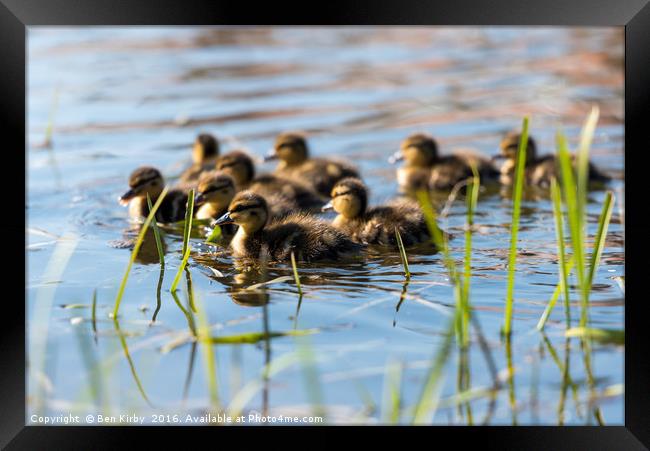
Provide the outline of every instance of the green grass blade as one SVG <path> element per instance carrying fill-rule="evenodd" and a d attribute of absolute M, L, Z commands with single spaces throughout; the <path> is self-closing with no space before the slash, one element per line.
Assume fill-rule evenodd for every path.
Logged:
<path fill-rule="evenodd" d="M 515 173 L 515 182 L 513 196 L 513 205 L 511 231 L 511 239 L 508 263 L 508 278 L 506 298 L 504 333 L 506 336 L 510 336 L 514 299 L 514 288 L 515 270 L 517 251 L 517 240 L 519 225 L 521 202 L 524 180 L 524 174 L 528 136 L 529 119 L 526 116 L 523 120 L 521 139 L 519 145 Z"/>
<path fill-rule="evenodd" d="M 96 288 L 93 292 L 92 302 L 91 317 L 92 327 L 95 343 L 97 343 L 97 336 L 98 336 L 96 320 L 96 314 L 97 294 L 97 290 Z"/>
<path fill-rule="evenodd" d="M 317 364 L 317 360 L 308 337 L 304 336 L 302 337 L 296 337 L 297 352 L 302 369 L 305 388 L 312 408 L 313 416 L 322 418 L 325 423 L 326 413 L 325 406 L 319 375 Z"/>
<path fill-rule="evenodd" d="M 587 277 L 587 283 L 590 290 L 591 288 L 593 279 L 599 263 L 604 247 L 608 228 L 613 210 L 614 199 L 612 191 L 607 191 L 605 199 L 600 216 L 599 216 L 597 232 L 594 241 L 594 250 L 591 255 L 589 270 Z M 580 325 L 584 327 L 585 323 Z"/>
<path fill-rule="evenodd" d="M 556 238 L 558 249 L 558 256 L 560 268 L 560 285 L 562 288 L 564 299 L 566 323 L 567 327 L 570 327 L 570 295 L 569 290 L 567 264 L 566 259 L 563 216 L 561 206 L 561 195 L 556 178 L 551 179 L 551 195 L 553 203 L 553 208 L 556 230 Z"/>
<path fill-rule="evenodd" d="M 291 253 L 291 261 L 293 272 L 294 278 L 298 291 L 299 295 L 302 296 L 303 292 L 301 286 L 300 278 L 299 275 L 296 262 L 295 256 L 293 250 Z"/>
<path fill-rule="evenodd" d="M 561 279 L 557 285 L 543 313 L 540 318 L 536 327 L 537 331 L 542 331 L 551 313 L 555 306 L 560 295 L 564 289 L 564 287 L 568 287 L 568 285 L 563 285 L 564 283 Z M 564 273 L 568 275 L 574 266 L 574 261 L 571 257 L 568 262 L 566 262 Z M 568 308 L 568 302 L 565 301 L 565 308 Z M 565 294 L 564 298 L 568 300 L 568 296 L 569 295 Z M 566 317 L 570 320 L 568 316 Z M 571 323 L 569 322 L 567 326 Z M 568 288 L 566 291 L 568 292 Z"/>
<path fill-rule="evenodd" d="M 471 267 L 472 245 L 472 239 L 474 223 L 474 213 L 476 210 L 480 185 L 480 178 L 475 166 L 472 165 L 473 176 L 468 183 L 466 199 L 467 209 L 467 217 L 465 233 L 465 249 L 464 264 L 463 285 L 461 295 L 462 302 L 461 307 L 462 311 L 461 324 L 462 331 L 461 336 L 461 346 L 466 347 L 469 341 L 469 324 L 471 311 L 470 300 L 471 276 L 472 271 Z"/>
<path fill-rule="evenodd" d="M 565 332 L 566 337 L 572 337 L 584 338 L 594 340 L 604 344 L 613 344 L 623 346 L 625 341 L 625 334 L 624 330 L 601 329 L 582 327 L 574 327 Z"/>
<path fill-rule="evenodd" d="M 158 198 L 142 226 L 138 236 L 128 264 L 120 285 L 115 301 L 113 313 L 113 318 L 116 319 L 118 314 L 121 301 L 123 296 L 130 271 L 133 264 L 137 256 L 145 236 L 147 230 L 150 224 L 168 191 L 168 187 L 165 187 Z"/>
<path fill-rule="evenodd" d="M 399 362 L 394 360 L 387 362 L 384 378 L 384 382 L 382 408 L 382 421 L 386 423 L 399 424 L 401 403 L 401 391 L 403 367 Z"/>
<path fill-rule="evenodd" d="M 208 387 L 208 391 L 210 399 L 211 407 L 216 410 L 219 410 L 220 404 L 218 390 L 218 386 L 214 350 L 212 346 L 212 337 L 210 337 L 210 328 L 207 315 L 200 297 L 197 301 L 197 314 L 199 325 L 197 332 L 197 339 L 202 348 L 204 359 L 204 365 Z"/>
<path fill-rule="evenodd" d="M 577 153 L 577 188 L 578 210 L 581 220 L 581 224 L 586 225 L 584 221 L 587 197 L 589 172 L 589 153 L 599 115 L 599 110 L 597 106 L 593 106 L 591 111 L 586 120 L 581 132 L 579 147 Z"/>
<path fill-rule="evenodd" d="M 138 375 L 136 370 L 135 365 L 129 352 L 125 337 L 123 332 L 121 331 L 117 317 L 115 317 L 113 322 L 122 347 L 126 358 L 130 368 L 131 373 L 137 386 L 138 390 L 147 404 L 151 407 L 153 406 L 146 394 L 143 386 Z"/>
<path fill-rule="evenodd" d="M 156 220 L 152 220 L 152 226 L 153 230 L 160 261 L 161 266 L 164 266 L 165 262 L 164 261 L 164 252 L 161 238 L 159 229 Z M 151 201 L 149 194 L 147 194 L 147 202 L 149 210 L 153 209 Z"/>
<path fill-rule="evenodd" d="M 428 192 L 424 191 L 418 191 L 416 195 L 424 216 L 426 224 L 430 234 L 433 243 L 442 254 L 444 263 L 449 273 L 451 281 L 455 284 L 458 279 L 455 264 L 450 254 L 447 241 L 443 233 L 436 223 L 436 215 L 431 203 L 431 202 Z"/>
<path fill-rule="evenodd" d="M 170 291 L 175 292 L 190 255 L 191 247 L 189 240 L 191 232 L 192 224 L 194 201 L 194 190 L 190 189 L 188 196 L 185 223 L 183 235 L 182 260 L 172 284 Z"/>
<path fill-rule="evenodd" d="M 565 198 L 567 209 L 572 247 L 576 268 L 576 273 L 580 290 L 581 310 L 581 321 L 586 318 L 587 312 L 588 294 L 585 277 L 584 242 L 584 231 L 583 218 L 580 212 L 580 203 L 577 196 L 577 188 L 567 142 L 566 138 L 562 132 L 558 132 L 557 138 L 558 142 L 558 151 L 561 173 L 561 183 Z"/>
<path fill-rule="evenodd" d="M 404 268 L 405 276 L 407 280 L 411 278 L 408 261 L 405 248 L 402 240 L 401 235 L 397 227 L 395 227 L 395 234 L 398 247 L 403 266 Z"/>
<path fill-rule="evenodd" d="M 443 370 L 451 353 L 456 322 L 454 317 L 447 328 L 443 343 L 434 355 L 431 366 L 429 370 L 415 409 L 413 419 L 413 424 L 421 424 L 426 423 L 429 419 L 430 415 L 435 412 L 439 388 L 441 384 Z"/>
<path fill-rule="evenodd" d="M 210 234 L 207 238 L 205 242 L 208 243 L 213 243 L 215 242 L 221 237 L 222 233 L 221 228 L 217 225 L 215 225 L 214 228 Z"/>
<path fill-rule="evenodd" d="M 260 332 L 255 332 L 235 335 L 211 337 L 209 341 L 213 344 L 254 344 L 268 339 L 292 336 L 303 336 L 315 334 L 320 332 L 320 329 L 312 328 L 313 329 L 294 330 L 282 331 L 278 332 L 270 331 L 268 333 Z"/>

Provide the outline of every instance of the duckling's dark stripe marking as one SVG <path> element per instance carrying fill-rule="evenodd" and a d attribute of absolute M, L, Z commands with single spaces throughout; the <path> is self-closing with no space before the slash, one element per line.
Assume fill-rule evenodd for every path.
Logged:
<path fill-rule="evenodd" d="M 212 192 L 218 191 L 222 189 L 224 189 L 231 186 L 230 184 L 225 184 L 223 185 L 222 185 L 210 187 L 207 189 L 198 193 L 202 194 L 206 194 Z"/>
<path fill-rule="evenodd" d="M 219 166 L 220 169 L 231 167 L 235 166 L 237 163 L 236 161 L 232 162 L 226 163 L 221 163 Z"/>
<path fill-rule="evenodd" d="M 141 186 L 154 180 L 158 178 L 158 176 L 154 176 L 154 177 L 138 181 L 138 183 L 137 184 L 133 186 L 133 188 Z"/>
<path fill-rule="evenodd" d="M 341 192 L 343 193 L 338 193 L 334 194 L 333 198 L 334 197 L 337 197 L 349 194 L 353 193 L 352 192 L 350 189 L 349 191 Z"/>
<path fill-rule="evenodd" d="M 242 212 L 243 211 L 256 208 L 261 208 L 261 205 L 250 205 L 248 206 L 237 206 L 230 210 L 230 213 Z"/>

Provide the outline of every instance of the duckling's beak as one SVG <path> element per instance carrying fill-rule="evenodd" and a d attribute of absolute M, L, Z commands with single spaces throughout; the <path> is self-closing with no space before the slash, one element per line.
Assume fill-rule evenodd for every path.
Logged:
<path fill-rule="evenodd" d="M 401 150 L 397 150 L 393 155 L 391 155 L 388 159 L 389 164 L 394 164 L 398 162 L 403 160 L 404 158 L 403 154 L 402 154 Z"/>
<path fill-rule="evenodd" d="M 134 189 L 130 189 L 124 194 L 120 197 L 118 199 L 119 203 L 124 206 L 128 205 L 129 201 L 136 195 L 136 190 Z"/>
<path fill-rule="evenodd" d="M 328 203 L 321 208 L 321 211 L 324 212 L 329 211 L 334 209 L 333 204 L 331 200 Z"/>
<path fill-rule="evenodd" d="M 194 204 L 198 206 L 199 205 L 203 204 L 206 200 L 206 196 L 202 193 L 198 192 L 200 193 L 197 193 L 194 200 Z"/>
<path fill-rule="evenodd" d="M 271 148 L 264 157 L 264 162 L 266 162 L 278 159 L 278 158 L 277 154 L 274 148 Z"/>
<path fill-rule="evenodd" d="M 225 214 L 210 224 L 213 226 L 228 224 L 232 224 L 233 222 L 229 212 L 226 212 Z"/>

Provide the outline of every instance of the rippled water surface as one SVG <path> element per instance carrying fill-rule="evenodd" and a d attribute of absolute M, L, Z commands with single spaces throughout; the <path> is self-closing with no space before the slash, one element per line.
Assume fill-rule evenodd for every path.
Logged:
<path fill-rule="evenodd" d="M 261 156 L 279 131 L 298 128 L 308 132 L 312 154 L 342 156 L 358 164 L 377 204 L 396 196 L 395 169 L 385 161 L 411 131 L 434 133 L 445 153 L 456 147 L 472 147 L 493 156 L 503 133 L 520 125 L 523 115 L 531 115 L 531 132 L 544 152 L 552 152 L 559 123 L 575 146 L 582 123 L 594 102 L 602 112 L 592 151 L 592 160 L 614 177 L 615 207 L 600 268 L 595 277 L 590 318 L 593 328 L 623 329 L 624 299 L 619 282 L 624 275 L 623 232 L 623 29 L 507 28 L 29 28 L 28 233 L 29 413 L 202 413 L 212 402 L 228 406 L 246 385 L 252 389 L 243 410 L 274 414 L 325 413 L 328 423 L 387 422 L 391 386 L 400 385 L 401 421 L 409 421 L 434 354 L 443 344 L 455 297 L 440 256 L 409 252 L 412 280 L 406 285 L 398 253 L 372 253 L 360 261 L 338 265 L 299 265 L 304 294 L 301 302 L 293 280 L 286 277 L 260 291 L 242 291 L 241 287 L 292 274 L 289 265 L 271 265 L 266 276 L 235 267 L 229 257 L 193 237 L 189 269 L 196 304 L 204 307 L 213 337 L 272 337 L 252 343 L 211 345 L 216 371 L 216 401 L 207 374 L 205 347 L 191 343 L 189 330 L 204 319 L 191 310 L 184 277 L 176 300 L 168 291 L 181 260 L 180 233 L 165 232 L 166 262 L 156 323 L 151 325 L 161 275 L 154 240 L 148 237 L 132 270 L 121 307 L 118 331 L 109 316 L 131 252 L 120 244 L 133 238 L 126 210 L 117 204 L 131 170 L 143 163 L 159 167 L 171 182 L 188 163 L 190 146 L 197 132 L 216 133 L 224 150 L 244 147 Z M 479 201 L 473 247 L 471 298 L 474 314 L 468 355 L 453 352 L 445 367 L 439 405 L 431 421 L 440 424 L 559 424 L 623 424 L 623 348 L 594 342 L 587 352 L 578 339 L 567 339 L 561 300 L 542 335 L 534 329 L 559 279 L 551 202 L 543 198 L 523 202 L 515 292 L 514 332 L 511 350 L 500 339 L 506 286 L 512 200 L 485 192 Z M 440 224 L 456 237 L 450 242 L 455 257 L 462 262 L 465 203 L 459 198 Z M 594 234 L 604 191 L 590 192 L 590 234 Z M 458 409 L 459 375 L 469 372 L 469 390 Z M 574 289 L 571 314 L 576 325 L 580 306 Z M 92 327 L 92 297 L 96 290 L 96 336 Z M 514 368 L 513 383 L 507 383 L 508 351 Z M 52 149 L 41 147 L 52 122 Z M 269 378 L 261 377 L 263 365 L 274 361 Z M 311 332 L 300 337 L 277 334 L 295 330 Z"/>

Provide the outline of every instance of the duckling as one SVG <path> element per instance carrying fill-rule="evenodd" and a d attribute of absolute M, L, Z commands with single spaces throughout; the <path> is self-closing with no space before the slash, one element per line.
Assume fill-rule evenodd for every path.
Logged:
<path fill-rule="evenodd" d="M 550 154 L 539 157 L 537 155 L 537 148 L 535 140 L 529 136 L 526 148 L 525 172 L 524 174 L 527 184 L 544 188 L 549 188 L 552 177 L 559 178 L 559 162 L 555 155 Z M 512 185 L 514 182 L 514 173 L 516 166 L 516 157 L 521 137 L 520 133 L 514 131 L 508 133 L 503 139 L 500 144 L 500 154 L 497 158 L 506 158 L 500 169 L 500 180 L 503 185 Z M 588 178 L 590 185 L 594 186 L 608 182 L 612 179 L 589 161 L 588 174 Z M 575 165 L 575 156 L 572 156 L 573 164 Z"/>
<path fill-rule="evenodd" d="M 236 192 L 233 179 L 229 175 L 213 170 L 214 171 L 205 172 L 200 175 L 195 200 L 195 218 L 200 219 L 216 219 L 222 216 L 226 211 Z M 236 230 L 236 226 L 232 225 L 225 225 L 220 229 L 227 235 L 233 235 Z"/>
<path fill-rule="evenodd" d="M 147 166 L 143 166 L 133 171 L 129 178 L 129 183 L 130 189 L 118 199 L 121 205 L 129 205 L 129 214 L 131 218 L 139 218 L 148 216 L 149 212 L 146 198 L 148 193 L 151 199 L 152 205 L 155 204 L 163 189 L 165 184 L 162 176 L 159 170 L 153 167 Z M 175 189 L 171 189 L 167 193 L 161 204 L 156 212 L 156 220 L 161 223 L 169 223 L 184 220 L 187 204 L 187 194 L 181 190 Z"/>
<path fill-rule="evenodd" d="M 198 219 L 215 219 L 221 216 L 226 212 L 231 201 L 235 194 L 235 187 L 233 179 L 229 175 L 212 170 L 214 171 L 205 172 L 200 175 L 195 200 L 195 205 L 197 209 L 194 216 Z"/>
<path fill-rule="evenodd" d="M 311 212 L 318 211 L 325 203 L 325 199 L 308 187 L 300 182 L 270 174 L 263 174 L 255 177 L 255 170 L 252 158 L 243 151 L 232 151 L 218 157 L 216 165 L 217 169 L 230 175 L 233 179 L 238 190 L 247 189 L 263 196 L 270 202 L 272 215 L 278 217 L 297 211 Z"/>
<path fill-rule="evenodd" d="M 240 258 L 259 258 L 263 248 L 271 260 L 280 261 L 289 260 L 292 250 L 297 259 L 304 261 L 325 260 L 334 260 L 360 252 L 363 246 L 352 241 L 341 232 L 326 222 L 313 216 L 302 213 L 291 214 L 282 218 L 269 221 L 269 208 L 264 197 L 251 191 L 243 191 L 236 195 L 225 214 L 213 223 L 217 225 L 234 223 L 240 226 L 230 244 L 234 256 Z"/>
<path fill-rule="evenodd" d="M 403 192 L 411 192 L 424 189 L 441 190 L 447 190 L 452 188 L 461 181 L 473 175 L 471 167 L 475 166 L 483 183 L 498 179 L 499 172 L 493 166 L 489 159 L 471 150 L 456 150 L 453 155 L 439 156 L 437 143 L 432 136 L 422 133 L 409 135 L 401 144 L 400 149 L 388 160 L 391 164 L 405 159 L 405 165 L 397 170 L 397 177 L 400 188 Z"/>
<path fill-rule="evenodd" d="M 219 153 L 219 143 L 213 135 L 209 134 L 199 134 L 195 140 L 192 151 L 192 165 L 183 172 L 179 179 L 179 184 L 185 186 L 195 185 L 201 173 L 214 168 L 215 161 Z"/>
<path fill-rule="evenodd" d="M 359 177 L 358 170 L 353 166 L 345 162 L 331 159 L 309 157 L 309 150 L 305 136 L 297 132 L 285 132 L 277 136 L 274 147 L 265 158 L 265 161 L 280 159 L 279 164 L 274 172 L 278 175 L 292 179 L 297 178 L 323 196 L 328 196 L 335 183 L 346 177 Z"/>
<path fill-rule="evenodd" d="M 418 204 L 411 200 L 399 200 L 389 205 L 367 208 L 368 198 L 367 187 L 357 178 L 347 178 L 338 182 L 331 191 L 332 200 L 322 210 L 334 209 L 338 214 L 332 224 L 356 242 L 367 244 L 377 244 L 398 247 L 394 230 L 398 230 L 403 242 L 407 246 L 430 240 L 430 236 L 424 216 Z"/>

